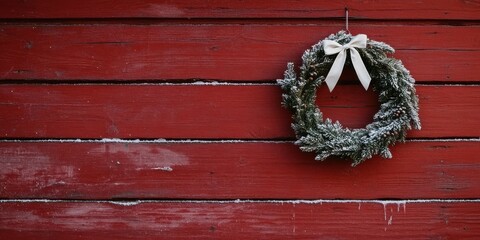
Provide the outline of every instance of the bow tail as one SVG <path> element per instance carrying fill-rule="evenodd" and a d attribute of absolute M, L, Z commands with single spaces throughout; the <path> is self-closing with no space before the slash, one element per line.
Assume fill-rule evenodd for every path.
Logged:
<path fill-rule="evenodd" d="M 359 79 L 365 90 L 368 90 L 369 85 L 371 81 L 371 78 L 363 62 L 359 53 L 355 48 L 351 48 L 350 51 L 352 63 Z"/>
<path fill-rule="evenodd" d="M 343 67 L 345 63 L 346 59 L 346 52 L 347 51 L 344 50 L 340 51 L 335 59 L 333 64 L 325 80 L 330 92 L 332 92 L 338 81 L 340 77 L 343 70 Z"/>

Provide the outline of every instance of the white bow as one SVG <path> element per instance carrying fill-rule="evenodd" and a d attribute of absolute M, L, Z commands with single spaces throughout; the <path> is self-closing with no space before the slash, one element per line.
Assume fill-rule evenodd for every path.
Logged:
<path fill-rule="evenodd" d="M 328 40 L 324 40 L 323 43 L 324 51 L 326 55 L 332 55 L 338 53 L 330 70 L 325 80 L 330 91 L 332 92 L 338 81 L 341 75 L 346 59 L 347 55 L 346 50 L 350 49 L 351 60 L 358 77 L 365 90 L 367 90 L 371 81 L 371 78 L 363 62 L 359 53 L 355 48 L 366 48 L 367 42 L 367 36 L 364 34 L 360 34 L 352 38 L 352 39 L 348 44 L 342 45 L 334 41 Z"/>

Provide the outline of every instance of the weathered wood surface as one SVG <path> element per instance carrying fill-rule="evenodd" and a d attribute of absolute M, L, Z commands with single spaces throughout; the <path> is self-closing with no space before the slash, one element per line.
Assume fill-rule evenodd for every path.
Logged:
<path fill-rule="evenodd" d="M 68 0 L 12 0 L 10 1 L 2 1 L 0 11 L 0 18 L 43 18 L 47 19 L 70 18 L 191 18 L 337 18 L 345 16 L 345 7 L 349 8 L 350 18 L 355 19 L 423 19 L 462 20 L 477 20 L 480 13 L 480 3 L 476 1 L 439 1 L 435 0 L 411 1 L 392 0 L 388 1 L 365 1 L 351 0 L 326 2 L 313 0 L 301 1 L 290 0 L 272 1 L 258 1 L 254 0 L 240 1 L 221 0 L 207 1 L 202 0 L 174 1 L 143 0 L 139 1 L 119 0 L 84 0 L 80 2 Z"/>
<path fill-rule="evenodd" d="M 391 148 L 394 159 L 387 160 L 377 157 L 355 168 L 350 167 L 350 161 L 330 158 L 327 162 L 315 162 L 313 154 L 302 153 L 293 143 L 255 142 L 223 142 L 144 143 L 122 142 L 118 143 L 84 142 L 0 142 L 0 198 L 104 199 L 249 199 L 393 199 L 475 198 L 480 195 L 480 164 L 478 157 L 480 150 L 480 141 L 436 141 L 416 142 L 395 145 Z"/>
<path fill-rule="evenodd" d="M 37 25 L 14 24 L 0 25 L 0 42 L 2 53 L 0 57 L 0 79 L 62 81 L 80 80 L 85 81 L 119 81 L 123 80 L 138 81 L 152 80 L 175 81 L 189 79 L 211 79 L 225 81 L 272 81 L 278 78 L 282 78 L 287 62 L 299 62 L 304 51 L 320 40 L 344 27 L 343 24 L 328 23 L 312 24 L 286 24 L 277 24 L 172 24 L 148 25 L 107 24 L 83 25 Z M 392 25 L 365 23 L 351 24 L 350 29 L 356 33 L 365 33 L 372 39 L 388 43 L 398 51 L 394 57 L 402 60 L 418 82 L 477 82 L 480 65 L 480 26 L 417 25 L 407 22 L 400 25 Z M 404 32 L 409 34 L 398 34 Z"/>
<path fill-rule="evenodd" d="M 172 202 L 142 203 L 126 206 L 105 202 L 38 202 L 0 203 L 0 238 L 5 239 L 48 239 L 57 238 L 80 239 L 153 239 L 166 238 L 173 239 L 290 239 L 295 238 L 310 239 L 476 239 L 480 234 L 480 202 L 355 202 L 351 203 L 345 202 L 302 203 L 288 202 L 231 202 Z"/>
<path fill-rule="evenodd" d="M 293 138 L 293 131 L 290 127 L 291 120 L 290 113 L 281 107 L 281 91 L 278 85 L 248 85 L 244 86 L 232 85 L 31 85 L 0 85 L 0 94 L 0 123 L 0 136 L 7 138 L 131 138 L 204 139 L 274 139 Z M 411 131 L 409 137 L 417 138 L 454 137 L 475 137 L 480 136 L 479 120 L 480 112 L 475 110 L 480 106 L 480 86 L 418 86 L 417 90 L 420 97 L 420 115 L 423 126 L 421 131 Z M 325 117 L 340 121 L 347 127 L 363 127 L 371 121 L 374 114 L 379 108 L 375 94 L 371 91 L 366 94 L 360 84 L 339 86 L 333 93 L 329 93 L 325 86 L 319 90 L 317 103 L 324 113 Z"/>
<path fill-rule="evenodd" d="M 196 239 L 477 239 L 480 234 L 480 140 L 480 86 L 480 50 L 480 1 L 375 1 L 353 0 L 323 2 L 311 0 L 254 1 L 196 0 L 185 1 L 67 0 L 13 0 L 0 2 L 0 239 Z M 355 168 L 349 167 L 349 161 L 331 158 L 324 162 L 314 162 L 312 154 L 302 153 L 294 146 L 289 113 L 280 107 L 281 92 L 274 80 L 282 77 L 287 61 L 299 63 L 301 54 L 313 44 L 344 27 L 344 7 L 349 7 L 351 33 L 365 33 L 372 39 L 386 42 L 398 51 L 392 56 L 402 60 L 417 81 L 423 130 L 409 132 L 409 138 L 429 138 L 392 146 L 393 160 L 376 157 Z M 331 95 L 325 87 L 319 89 L 317 102 L 326 116 L 340 121 L 347 127 L 364 127 L 378 108 L 375 92 L 364 92 L 348 67 L 339 85 Z M 221 81 L 218 85 L 193 83 L 196 81 Z M 178 139 L 174 141 L 145 141 L 158 138 Z M 377 199 L 400 199 L 387 202 Z"/>

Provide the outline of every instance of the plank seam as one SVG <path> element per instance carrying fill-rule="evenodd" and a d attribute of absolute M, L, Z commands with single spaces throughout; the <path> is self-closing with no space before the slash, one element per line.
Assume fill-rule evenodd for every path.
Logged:
<path fill-rule="evenodd" d="M 173 80 L 177 82 L 171 82 L 160 79 L 158 80 L 129 80 L 107 81 L 99 81 L 89 80 L 85 81 L 81 80 L 70 80 L 66 81 L 48 80 L 2 80 L 0 81 L 0 85 L 9 85 L 13 84 L 18 85 L 36 85 L 47 86 L 58 85 L 62 85 L 101 86 L 116 85 L 135 86 L 273 86 L 278 84 L 273 81 L 242 81 L 238 80 L 224 81 L 209 80 L 205 79 L 204 81 L 198 80 L 192 81 L 188 80 L 181 80 L 177 81 L 174 79 L 168 79 L 171 81 Z"/>
<path fill-rule="evenodd" d="M 66 81 L 58 80 L 18 80 L 0 79 L 0 85 L 31 85 L 50 86 L 57 85 L 90 86 L 107 86 L 111 85 L 128 86 L 275 86 L 279 85 L 272 80 L 247 81 L 235 80 L 236 79 L 228 80 L 202 79 L 191 80 L 187 79 L 179 80 L 174 79 L 142 80 L 143 79 L 135 80 L 116 80 L 106 81 L 84 80 L 78 80 L 74 79 Z M 473 81 L 467 81 L 463 82 L 459 81 L 452 82 L 444 81 L 432 81 L 434 82 L 417 81 L 416 86 L 426 86 L 465 87 L 476 87 L 480 86 L 480 83 Z M 356 85 L 356 82 L 347 82 L 340 85 Z"/>
<path fill-rule="evenodd" d="M 0 203 L 105 203 L 125 206 L 129 206 L 152 203 L 182 203 L 205 204 L 262 204 L 266 203 L 271 204 L 319 204 L 340 203 L 345 204 L 352 203 L 356 204 L 367 203 L 373 203 L 385 205 L 392 204 L 397 204 L 401 205 L 408 204 L 437 203 L 480 203 L 480 199 L 416 199 L 394 200 L 374 200 L 346 199 L 323 199 L 301 200 L 260 200 L 246 199 L 224 200 L 75 200 L 53 199 L 0 199 Z"/>
<path fill-rule="evenodd" d="M 202 25 L 212 26 L 233 25 L 260 25 L 299 26 L 334 25 L 344 26 L 345 21 L 343 16 L 333 17 L 220 17 L 216 18 L 198 17 L 173 18 L 161 17 L 116 17 L 94 18 L 4 18 L 0 18 L 0 24 L 23 25 L 55 25 L 66 26 L 73 25 L 77 26 L 92 25 L 96 26 L 109 25 L 185 25 L 189 26 Z M 349 16 L 349 27 L 368 24 L 373 26 L 394 25 L 402 26 L 407 25 L 421 26 L 426 25 L 439 25 L 456 27 L 457 26 L 476 26 L 480 24 L 480 19 L 451 19 L 429 18 L 420 19 L 408 18 L 371 18 L 355 17 Z"/>
<path fill-rule="evenodd" d="M 199 139 L 165 139 L 161 138 L 157 139 L 131 139 L 109 138 L 105 138 L 101 139 L 0 139 L 0 143 L 139 143 L 166 143 L 164 144 L 173 143 L 198 143 L 205 144 L 228 143 L 294 143 L 294 140 L 275 140 L 259 139 L 255 140 L 251 139 L 229 139 L 221 140 Z M 431 139 L 425 138 L 409 139 L 405 142 L 480 142 L 480 137 L 478 138 L 437 138 Z"/>
<path fill-rule="evenodd" d="M 131 139 L 109 138 L 104 138 L 102 139 L 0 139 L 0 142 L 9 142 L 13 143 L 17 142 L 34 143 L 167 143 L 202 143 L 206 144 L 213 143 L 292 143 L 295 141 L 283 140 L 245 140 L 241 139 L 217 140 L 190 139 L 177 140 L 175 139 L 165 139 L 161 138 L 157 139 Z"/>

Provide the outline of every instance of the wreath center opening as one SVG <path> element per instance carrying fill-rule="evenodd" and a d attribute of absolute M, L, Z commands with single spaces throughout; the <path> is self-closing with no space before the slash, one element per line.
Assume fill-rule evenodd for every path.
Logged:
<path fill-rule="evenodd" d="M 363 128 L 373 121 L 373 116 L 379 111 L 380 107 L 378 100 L 378 94 L 370 88 L 366 92 L 359 81 L 355 71 L 352 65 L 347 63 L 344 67 L 342 74 L 338 83 L 336 91 L 330 92 L 329 91 L 326 85 L 321 85 L 317 90 L 317 98 L 315 103 L 322 111 L 324 118 L 330 118 L 333 122 L 338 121 L 344 126 L 351 129 Z"/>

